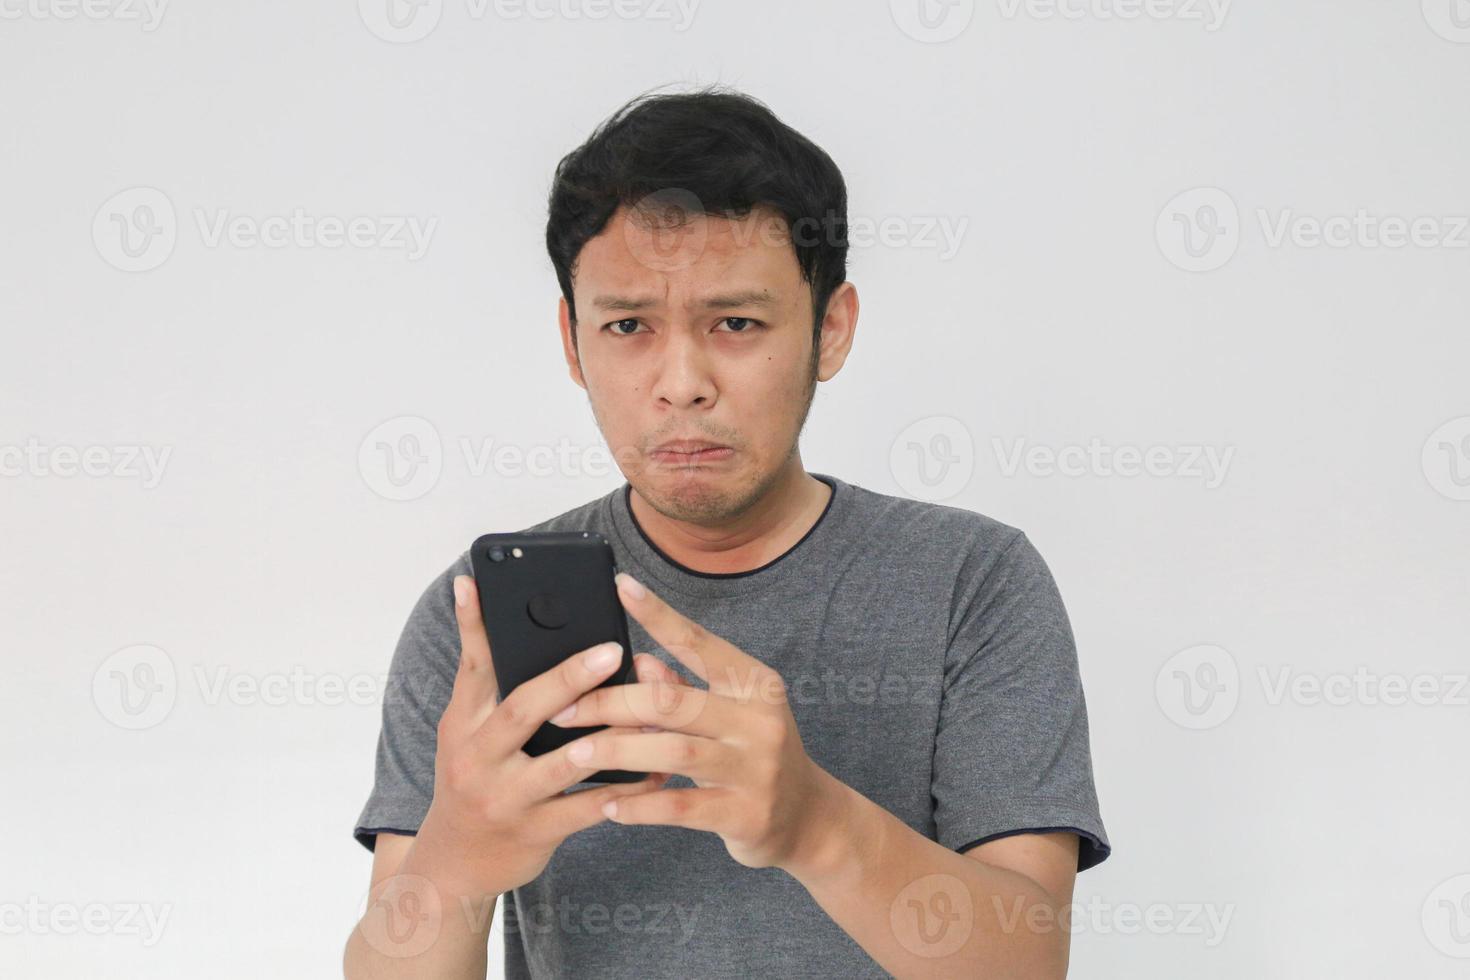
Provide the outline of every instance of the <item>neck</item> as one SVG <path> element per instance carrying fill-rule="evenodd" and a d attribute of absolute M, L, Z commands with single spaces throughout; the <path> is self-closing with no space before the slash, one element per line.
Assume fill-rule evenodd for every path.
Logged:
<path fill-rule="evenodd" d="M 730 520 L 708 525 L 698 525 L 671 519 L 650 506 L 635 487 L 629 497 L 629 504 L 638 525 L 659 550 L 674 561 L 695 571 L 713 574 L 737 573 L 757 569 L 786 553 L 808 533 L 824 512 L 833 489 L 805 471 L 797 454 L 788 463 L 760 496 Z"/>

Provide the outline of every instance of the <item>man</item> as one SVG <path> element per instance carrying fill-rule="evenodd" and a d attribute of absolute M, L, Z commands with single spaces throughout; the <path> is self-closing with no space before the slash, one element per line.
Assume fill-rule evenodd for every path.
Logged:
<path fill-rule="evenodd" d="M 635 98 L 557 167 L 546 239 L 562 290 L 559 319 L 566 360 L 627 480 L 617 490 L 527 530 L 596 530 L 612 543 L 637 663 L 637 683 L 594 691 L 619 658 L 595 648 L 522 685 L 500 702 L 466 552 L 430 584 L 409 617 L 393 658 L 373 789 L 354 832 L 374 855 L 372 900 L 345 953 L 349 977 L 484 977 L 492 908 L 504 893 L 507 977 L 1064 977 L 1069 954 L 1066 916 L 1076 874 L 1110 853 L 1092 781 L 1086 710 L 1069 622 L 1048 568 L 1023 532 L 973 512 L 885 495 L 803 468 L 797 442 L 817 384 L 838 374 L 853 344 L 859 299 L 846 273 L 846 186 L 830 157 L 751 98 L 721 90 Z M 607 727 L 533 760 L 519 748 L 545 720 Z M 612 768 L 652 773 L 639 783 L 580 786 L 593 771 Z"/>

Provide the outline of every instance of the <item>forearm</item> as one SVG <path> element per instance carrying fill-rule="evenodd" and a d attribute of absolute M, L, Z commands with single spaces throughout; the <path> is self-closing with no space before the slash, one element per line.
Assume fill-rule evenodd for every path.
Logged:
<path fill-rule="evenodd" d="M 889 972 L 897 977 L 1062 978 L 1066 975 L 1069 937 L 1061 925 L 1052 898 L 1030 877 L 965 856 L 923 836 L 878 805 L 827 773 L 822 775 L 830 820 L 819 839 L 808 844 L 803 859 L 788 869 L 832 919 Z"/>
<path fill-rule="evenodd" d="M 344 956 L 345 980 L 388 980 L 392 978 L 440 977 L 455 980 L 484 980 L 487 974 L 488 941 L 497 895 L 478 893 L 457 880 L 446 870 L 454 866 L 437 854 L 432 840 L 417 837 L 396 873 L 374 885 L 366 913 L 351 934 Z"/>

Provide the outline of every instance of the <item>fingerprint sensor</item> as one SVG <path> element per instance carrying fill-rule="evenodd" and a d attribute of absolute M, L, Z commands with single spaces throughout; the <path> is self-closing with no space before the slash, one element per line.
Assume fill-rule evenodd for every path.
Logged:
<path fill-rule="evenodd" d="M 533 596 L 528 603 L 527 610 L 530 617 L 537 624 L 548 629 L 558 629 L 566 625 L 570 620 L 570 611 L 566 604 L 554 595 L 547 593 L 540 593 Z"/>

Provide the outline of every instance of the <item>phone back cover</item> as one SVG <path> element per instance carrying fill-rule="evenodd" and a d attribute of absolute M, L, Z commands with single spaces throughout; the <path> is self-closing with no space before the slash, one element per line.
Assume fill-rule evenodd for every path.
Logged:
<path fill-rule="evenodd" d="M 528 532 L 485 534 L 475 541 L 470 554 L 501 698 L 525 682 L 590 647 L 613 639 L 621 644 L 624 663 L 597 687 L 628 682 L 635 678 L 626 617 L 616 593 L 612 548 L 599 533 L 579 532 Z M 528 754 L 537 756 L 606 726 L 560 727 L 544 722 L 524 747 Z M 605 769 L 589 776 L 588 782 L 633 782 L 647 774 Z M 504 560 L 492 561 L 489 554 L 494 545 L 504 550 Z M 511 552 L 520 547 L 520 558 Z"/>

